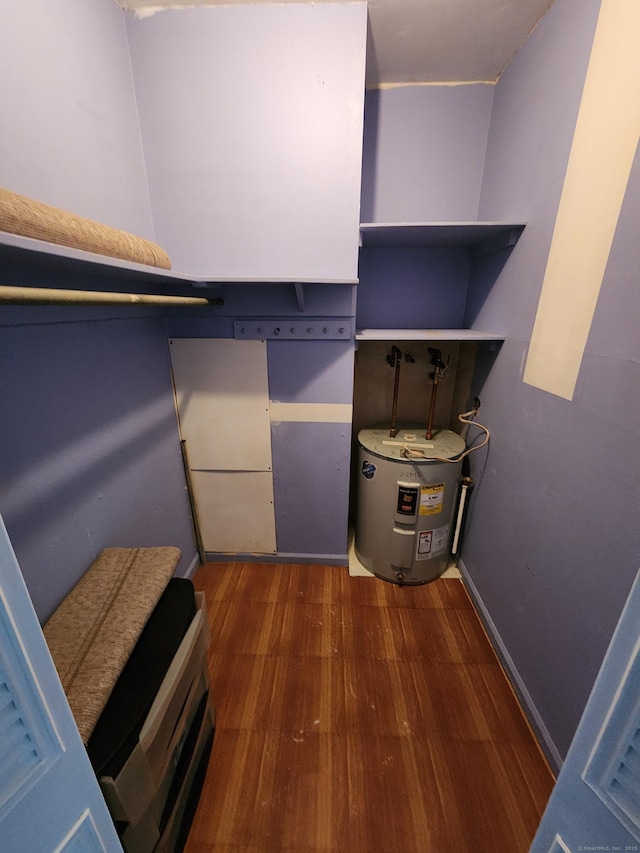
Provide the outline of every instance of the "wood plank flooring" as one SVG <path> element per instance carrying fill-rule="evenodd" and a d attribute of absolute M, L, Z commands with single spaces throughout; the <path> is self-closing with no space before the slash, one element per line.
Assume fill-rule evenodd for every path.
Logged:
<path fill-rule="evenodd" d="M 212 696 L 218 718 L 210 763 L 185 853 L 463 853 L 526 853 L 554 782 L 460 580 L 442 579 L 417 587 L 401 587 L 373 578 L 350 577 L 345 567 L 216 562 L 199 568 L 195 578 L 196 588 L 205 591 L 212 638 L 209 659 Z"/>

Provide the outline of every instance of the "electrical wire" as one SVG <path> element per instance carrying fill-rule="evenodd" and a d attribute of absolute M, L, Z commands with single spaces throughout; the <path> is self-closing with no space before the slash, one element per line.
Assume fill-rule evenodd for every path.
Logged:
<path fill-rule="evenodd" d="M 482 448 L 488 444 L 490 437 L 490 432 L 488 428 L 474 420 L 472 416 L 476 415 L 478 410 L 475 408 L 467 412 L 458 415 L 458 420 L 467 426 L 474 425 L 483 431 L 485 434 L 483 441 L 479 444 L 468 448 L 454 458 L 438 457 L 431 457 L 426 455 L 423 451 L 412 448 L 406 444 L 401 447 L 406 459 L 420 458 L 443 462 L 456 463 L 460 461 L 471 453 Z"/>

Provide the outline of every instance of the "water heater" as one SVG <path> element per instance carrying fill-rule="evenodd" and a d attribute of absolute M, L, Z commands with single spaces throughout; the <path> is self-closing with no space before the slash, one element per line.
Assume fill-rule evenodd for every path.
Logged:
<path fill-rule="evenodd" d="M 367 569 L 380 578 L 400 584 L 420 584 L 435 579 L 446 569 L 449 557 L 453 522 L 461 474 L 462 460 L 448 462 L 465 451 L 465 440 L 450 430 L 434 429 L 430 438 L 425 438 L 425 425 L 404 424 L 391 437 L 388 425 L 361 430 L 358 435 L 358 487 L 355 547 L 357 557 Z"/>

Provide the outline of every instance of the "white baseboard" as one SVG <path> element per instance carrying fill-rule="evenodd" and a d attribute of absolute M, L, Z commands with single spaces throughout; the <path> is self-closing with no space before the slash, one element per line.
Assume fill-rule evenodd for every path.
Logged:
<path fill-rule="evenodd" d="M 207 562 L 250 562 L 292 564 L 314 564 L 344 566 L 348 566 L 348 554 L 337 554 L 295 553 L 278 552 L 274 554 L 236 553 L 228 553 L 206 552 Z"/>
<path fill-rule="evenodd" d="M 520 702 L 522 708 L 537 739 L 540 746 L 556 776 L 561 768 L 563 761 L 526 686 L 519 673 L 512 658 L 497 629 L 462 559 L 458 558 L 457 562 L 464 582 L 503 667 Z"/>

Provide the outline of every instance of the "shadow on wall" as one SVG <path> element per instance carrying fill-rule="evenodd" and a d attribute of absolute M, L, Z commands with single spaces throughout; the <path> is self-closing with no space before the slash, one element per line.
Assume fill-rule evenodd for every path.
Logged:
<path fill-rule="evenodd" d="M 464 328 L 471 328 L 477 319 L 483 306 L 506 264 L 515 246 L 510 246 L 479 255 L 471 259 L 464 316 Z M 492 329 L 483 331 L 490 331 L 497 334 L 503 333 L 503 329 Z"/>
<path fill-rule="evenodd" d="M 153 452 L 153 448 L 162 442 L 168 433 L 175 434 L 175 413 L 167 409 L 166 400 L 159 400 L 96 429 L 41 459 L 20 476 L 8 478 L 8 487 L 2 491 L 2 513 L 8 528 L 30 530 L 29 536 L 37 536 L 39 530 L 54 524 L 57 517 L 89 494 L 96 502 L 101 500 L 100 490 L 95 488 L 96 482 L 104 485 L 117 481 L 122 474 L 135 468 L 140 459 Z"/>
<path fill-rule="evenodd" d="M 380 94 L 378 90 L 367 91 L 365 102 L 365 131 L 363 140 L 361 201 L 360 216 L 362 222 L 370 222 L 375 221 L 375 201 L 377 193 L 375 168 L 378 158 L 377 146 L 379 122 Z M 367 77 L 377 75 L 376 67 L 375 50 L 369 28 L 367 42 Z"/>
<path fill-rule="evenodd" d="M 3 313 L 0 346 L 0 445 L 0 508 L 39 618 L 45 619 L 103 547 L 118 545 L 126 547 L 169 544 L 182 548 L 187 563 L 192 540 L 175 411 L 173 401 L 163 315 L 129 310 L 123 315 L 112 309 L 45 309 Z"/>

